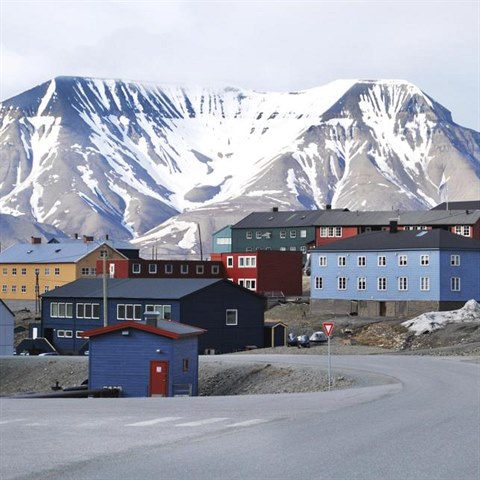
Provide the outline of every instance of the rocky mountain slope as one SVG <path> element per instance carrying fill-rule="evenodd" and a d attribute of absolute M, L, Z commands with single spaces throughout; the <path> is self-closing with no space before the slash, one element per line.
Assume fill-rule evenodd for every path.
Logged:
<path fill-rule="evenodd" d="M 0 212 L 54 225 L 69 234 L 88 233 L 135 240 L 140 246 L 156 245 L 169 251 L 186 254 L 199 251 L 199 228 L 207 251 L 211 232 L 238 220 L 251 210 L 264 210 L 276 206 L 285 209 L 315 209 L 330 204 L 335 208 L 365 209 L 427 209 L 447 198 L 458 200 L 476 199 L 480 186 L 480 133 L 455 125 L 449 112 L 415 86 L 405 81 L 339 81 L 306 91 L 282 93 L 264 93 L 228 87 L 223 89 L 188 88 L 76 77 L 59 77 L 3 102 L 0 107 Z"/>

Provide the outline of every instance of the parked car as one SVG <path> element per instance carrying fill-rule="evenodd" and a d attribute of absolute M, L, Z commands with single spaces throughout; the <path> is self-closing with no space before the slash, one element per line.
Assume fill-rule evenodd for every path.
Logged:
<path fill-rule="evenodd" d="M 297 344 L 299 348 L 310 348 L 310 340 L 308 336 L 309 335 L 299 335 L 297 338 L 298 344 Z"/>
<path fill-rule="evenodd" d="M 323 343 L 328 341 L 328 337 L 326 335 L 323 331 L 317 331 L 312 334 L 309 339 L 311 343 Z"/>
<path fill-rule="evenodd" d="M 289 333 L 288 335 L 287 344 L 289 347 L 292 346 L 298 346 L 298 340 L 297 336 L 292 333 Z"/>

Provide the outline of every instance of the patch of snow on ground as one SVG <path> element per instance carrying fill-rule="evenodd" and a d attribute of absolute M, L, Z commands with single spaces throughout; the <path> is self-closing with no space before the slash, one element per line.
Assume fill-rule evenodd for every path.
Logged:
<path fill-rule="evenodd" d="M 437 330 L 442 328 L 446 325 L 452 323 L 480 322 L 480 304 L 472 299 L 467 302 L 461 309 L 443 312 L 429 312 L 421 315 L 413 319 L 403 322 L 402 325 L 412 331 L 417 335 Z"/>

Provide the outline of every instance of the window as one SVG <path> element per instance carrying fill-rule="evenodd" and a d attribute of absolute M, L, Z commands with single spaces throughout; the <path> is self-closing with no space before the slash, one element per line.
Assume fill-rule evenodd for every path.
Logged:
<path fill-rule="evenodd" d="M 188 274 L 189 270 L 189 266 L 186 264 L 181 264 L 180 270 L 181 274 L 185 274 L 184 275 Z"/>
<path fill-rule="evenodd" d="M 148 268 L 149 274 L 156 274 L 157 272 L 157 264 L 149 264 Z"/>
<path fill-rule="evenodd" d="M 253 234 L 252 231 L 247 231 L 246 234 L 246 239 L 250 240 L 251 239 L 253 238 Z"/>
<path fill-rule="evenodd" d="M 256 280 L 254 279 L 239 279 L 238 282 L 239 285 L 251 290 L 255 290 L 256 288 Z"/>
<path fill-rule="evenodd" d="M 361 266 L 362 267 L 366 266 L 366 256 L 358 256 L 357 259 L 357 266 Z"/>
<path fill-rule="evenodd" d="M 338 290 L 346 290 L 347 286 L 347 278 L 345 277 L 338 277 Z"/>
<path fill-rule="evenodd" d="M 204 265 L 196 265 L 196 274 L 199 275 L 203 275 L 204 273 Z"/>
<path fill-rule="evenodd" d="M 302 238 L 306 238 L 307 236 L 307 231 L 305 229 L 301 229 L 300 232 L 300 237 Z"/>
<path fill-rule="evenodd" d="M 377 287 L 378 291 L 386 291 L 387 289 L 387 278 L 385 277 L 378 277 L 377 280 Z"/>
<path fill-rule="evenodd" d="M 218 265 L 212 265 L 211 268 L 211 272 L 214 276 L 215 275 L 219 274 L 220 270 L 220 269 Z"/>
<path fill-rule="evenodd" d="M 49 267 L 45 267 L 44 273 L 46 276 L 50 275 L 50 269 Z"/>
<path fill-rule="evenodd" d="M 76 303 L 76 318 L 95 319 L 99 319 L 100 309 L 100 304 L 96 303 Z"/>
<path fill-rule="evenodd" d="M 44 289 L 44 293 L 50 292 L 49 291 L 49 285 L 45 285 Z"/>
<path fill-rule="evenodd" d="M 137 263 L 133 263 L 132 266 L 132 273 L 137 274 L 139 274 L 141 271 L 141 264 Z"/>
<path fill-rule="evenodd" d="M 4 284 L 2 286 L 2 293 L 7 293 L 7 286 L 8 285 Z"/>
<path fill-rule="evenodd" d="M 361 290 L 362 291 L 366 290 L 366 277 L 358 277 L 357 280 L 357 290 Z"/>
<path fill-rule="evenodd" d="M 307 250 L 305 246 L 301 246 L 300 249 L 300 250 L 302 253 L 306 253 Z"/>
<path fill-rule="evenodd" d="M 226 325 L 229 326 L 233 326 L 238 325 L 238 310 L 236 309 L 227 309 L 226 312 Z"/>
<path fill-rule="evenodd" d="M 2 273 L 5 277 L 8 273 L 8 269 L 4 267 L 3 269 L 2 267 Z"/>
<path fill-rule="evenodd" d="M 319 259 L 319 266 L 322 267 L 326 267 L 327 265 L 327 257 L 325 256 L 320 256 Z"/>
<path fill-rule="evenodd" d="M 398 260 L 398 265 L 401 266 L 407 266 L 408 260 L 407 255 L 399 255 Z"/>
<path fill-rule="evenodd" d="M 323 289 L 323 277 L 315 276 L 315 289 Z"/>
<path fill-rule="evenodd" d="M 60 276 L 60 269 L 59 267 L 55 267 L 54 270 L 54 275 L 58 276 L 59 274 Z"/>
<path fill-rule="evenodd" d="M 71 330 L 65 330 L 64 333 L 64 337 L 67 338 L 73 338 L 73 331 Z"/>
<path fill-rule="evenodd" d="M 450 281 L 451 287 L 451 291 L 460 291 L 461 289 L 461 281 L 460 277 L 451 277 Z"/>
<path fill-rule="evenodd" d="M 230 238 L 217 238 L 216 240 L 216 244 L 219 245 L 231 245 L 232 241 L 232 239 Z"/>
<path fill-rule="evenodd" d="M 166 320 L 170 320 L 171 318 L 171 305 L 146 305 L 145 308 L 145 312 L 156 312 L 159 314 L 160 318 Z"/>
<path fill-rule="evenodd" d="M 451 255 L 450 258 L 450 265 L 453 266 L 460 266 L 460 255 Z"/>
<path fill-rule="evenodd" d="M 241 268 L 247 268 L 252 267 L 252 268 L 256 267 L 256 257 L 254 256 L 240 256 L 239 258 L 238 256 L 239 266 Z"/>
<path fill-rule="evenodd" d="M 387 264 L 387 260 L 386 256 L 378 256 L 378 260 L 377 265 L 380 266 L 386 266 Z"/>
<path fill-rule="evenodd" d="M 228 256 L 227 259 L 227 267 L 233 267 L 234 265 L 234 260 L 232 256 Z"/>
<path fill-rule="evenodd" d="M 346 266 L 346 257 L 344 256 L 339 256 L 338 259 L 338 266 L 342 267 Z"/>
<path fill-rule="evenodd" d="M 454 233 L 455 233 L 462 236 L 470 237 L 470 226 L 463 225 L 459 225 L 454 227 Z"/>
<path fill-rule="evenodd" d="M 262 237 L 262 232 L 260 231 L 256 231 L 256 239 L 261 239 Z"/>
<path fill-rule="evenodd" d="M 188 372 L 189 370 L 189 358 L 183 358 L 182 361 L 182 371 L 184 372 Z"/>
<path fill-rule="evenodd" d="M 26 285 L 22 285 L 21 288 L 21 293 L 26 293 L 27 289 Z"/>
<path fill-rule="evenodd" d="M 17 275 L 17 268 L 13 267 L 12 270 L 12 275 Z"/>
<path fill-rule="evenodd" d="M 141 320 L 141 305 L 137 304 L 117 304 L 117 320 Z"/>
<path fill-rule="evenodd" d="M 73 318 L 73 303 L 53 302 L 50 305 L 50 318 Z"/>
<path fill-rule="evenodd" d="M 429 264 L 429 255 L 421 255 L 420 258 L 420 265 L 423 266 L 428 266 Z"/>
<path fill-rule="evenodd" d="M 173 272 L 173 265 L 171 264 L 165 264 L 165 274 L 172 274 Z"/>
<path fill-rule="evenodd" d="M 11 288 L 11 293 L 16 293 L 17 291 L 17 287 L 16 285 L 12 285 Z"/>
<path fill-rule="evenodd" d="M 286 232 L 285 230 L 281 230 L 280 233 L 280 239 L 285 239 L 286 237 Z"/>
<path fill-rule="evenodd" d="M 401 291 L 407 291 L 408 289 L 408 277 L 399 277 L 398 280 L 398 290 Z"/>
<path fill-rule="evenodd" d="M 341 237 L 342 235 L 342 227 L 321 227 L 320 230 L 320 236 L 323 237 Z"/>
<path fill-rule="evenodd" d="M 35 268 L 34 270 L 34 274 L 37 275 L 41 274 L 40 273 L 40 269 L 39 268 Z"/>
<path fill-rule="evenodd" d="M 430 289 L 430 284 L 429 277 L 420 277 L 420 290 L 423 291 L 429 291 Z"/>
<path fill-rule="evenodd" d="M 81 334 L 84 332 L 81 330 L 77 330 L 75 335 L 77 339 L 78 338 L 82 338 Z"/>
<path fill-rule="evenodd" d="M 22 276 L 26 276 L 27 272 L 27 269 L 25 268 L 21 268 L 21 274 Z"/>
<path fill-rule="evenodd" d="M 294 246 L 290 246 L 289 249 L 289 251 L 296 251 L 296 247 Z"/>
<path fill-rule="evenodd" d="M 297 237 L 297 231 L 295 230 L 290 230 L 289 234 L 290 238 L 294 239 L 295 238 Z"/>

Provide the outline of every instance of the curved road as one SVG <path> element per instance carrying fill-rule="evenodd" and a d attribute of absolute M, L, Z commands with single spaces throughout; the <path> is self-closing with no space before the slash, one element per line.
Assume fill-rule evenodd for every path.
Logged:
<path fill-rule="evenodd" d="M 100 399 L 0 400 L 0 479 L 5 480 L 19 479 L 80 480 L 154 479 L 159 480 L 241 479 L 418 480 L 478 480 L 480 476 L 480 363 L 461 357 L 379 356 L 332 356 L 332 368 L 352 373 L 372 372 L 384 376 L 385 383 L 380 385 L 377 378 L 372 386 L 319 393 L 160 399 Z M 235 355 L 218 357 L 202 357 L 201 361 L 260 362 L 317 365 L 323 370 L 326 366 L 326 356 Z"/>

